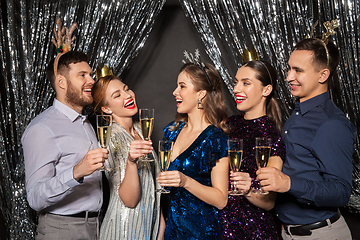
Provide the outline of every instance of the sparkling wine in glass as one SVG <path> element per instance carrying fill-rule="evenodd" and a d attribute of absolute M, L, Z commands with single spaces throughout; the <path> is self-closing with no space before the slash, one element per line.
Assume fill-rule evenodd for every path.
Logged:
<path fill-rule="evenodd" d="M 173 149 L 174 142 L 173 141 L 165 140 L 160 140 L 159 143 L 159 164 L 161 172 L 166 172 L 170 164 L 172 151 Z M 162 185 L 161 188 L 157 190 L 156 191 L 160 193 L 168 193 L 171 191 L 166 190 Z"/>
<path fill-rule="evenodd" d="M 228 142 L 228 150 L 230 161 L 230 170 L 234 172 L 239 172 L 240 170 L 241 165 L 243 157 L 243 139 L 240 139 L 237 138 L 233 139 L 228 139 L 227 144 Z M 230 195 L 243 195 L 243 192 L 238 190 L 235 185 L 233 185 L 231 190 L 227 192 Z"/>
<path fill-rule="evenodd" d="M 266 167 L 267 164 L 270 156 L 271 148 L 271 138 L 259 137 L 260 138 L 256 138 L 255 153 L 256 161 L 258 168 L 259 169 L 265 167 Z M 263 195 L 270 193 L 261 189 L 261 187 L 257 188 L 259 189 L 254 189 L 253 192 L 257 194 L 265 194 Z"/>
<path fill-rule="evenodd" d="M 97 133 L 99 142 L 101 147 L 103 148 L 107 148 L 110 141 L 111 132 L 112 122 L 112 116 L 110 115 L 96 115 L 97 129 Z M 98 170 L 100 171 L 109 170 L 106 166 L 108 165 L 106 159 L 103 167 L 99 168 Z"/>
<path fill-rule="evenodd" d="M 149 141 L 153 130 L 154 120 L 154 109 L 140 109 L 139 112 L 139 116 L 141 129 L 144 140 Z M 151 153 L 150 154 L 146 154 L 139 160 L 144 161 L 148 161 L 146 162 L 154 161 L 154 159 Z"/>

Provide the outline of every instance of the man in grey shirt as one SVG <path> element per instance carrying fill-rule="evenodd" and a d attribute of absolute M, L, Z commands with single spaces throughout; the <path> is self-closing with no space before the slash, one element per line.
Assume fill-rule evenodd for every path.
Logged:
<path fill-rule="evenodd" d="M 98 215 L 103 202 L 102 195 L 101 172 L 97 171 L 103 164 L 108 155 L 108 149 L 99 148 L 95 132 L 86 116 L 82 115 L 83 107 L 92 103 L 91 89 L 94 83 L 92 76 L 93 72 L 87 62 L 87 57 L 83 52 L 71 51 L 60 56 L 55 62 L 55 72 L 53 60 L 49 65 L 47 71 L 47 76 L 56 93 L 56 98 L 51 106 L 31 121 L 21 138 L 24 152 L 27 198 L 30 205 L 33 209 L 39 212 L 39 223 L 37 228 L 36 239 L 97 239 L 99 228 Z"/>

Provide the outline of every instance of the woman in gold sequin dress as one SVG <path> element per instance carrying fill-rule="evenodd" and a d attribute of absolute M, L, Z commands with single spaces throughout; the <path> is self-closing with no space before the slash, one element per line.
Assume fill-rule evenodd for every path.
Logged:
<path fill-rule="evenodd" d="M 109 147 L 109 165 L 111 169 L 105 172 L 110 186 L 110 201 L 100 231 L 100 239 L 105 240 L 124 239 L 128 240 L 135 239 L 156 239 L 159 227 L 160 213 L 160 195 L 155 193 L 157 183 L 154 179 L 157 175 L 152 168 L 157 172 L 158 167 L 151 167 L 151 164 L 157 164 L 157 160 L 152 163 L 138 161 L 138 158 L 152 151 L 151 141 L 143 141 L 139 123 L 133 123 L 132 117 L 138 112 L 135 100 L 135 94 L 119 78 L 110 75 L 100 78 L 94 85 L 92 89 L 92 93 L 94 100 L 94 107 L 97 112 L 102 113 L 111 114 L 114 120 Z M 157 157 L 153 152 L 154 158 Z"/>

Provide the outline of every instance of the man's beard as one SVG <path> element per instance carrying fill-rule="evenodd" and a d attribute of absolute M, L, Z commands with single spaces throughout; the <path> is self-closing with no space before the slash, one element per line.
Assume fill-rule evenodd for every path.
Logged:
<path fill-rule="evenodd" d="M 92 103 L 93 100 L 91 96 L 87 97 L 83 95 L 83 89 L 80 90 L 75 88 L 70 81 L 67 80 L 68 90 L 67 88 L 66 97 L 68 102 L 73 105 L 83 107 L 88 105 Z"/>

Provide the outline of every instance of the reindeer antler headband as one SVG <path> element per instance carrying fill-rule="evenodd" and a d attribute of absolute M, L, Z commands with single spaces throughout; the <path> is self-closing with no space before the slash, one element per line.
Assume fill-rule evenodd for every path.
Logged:
<path fill-rule="evenodd" d="M 57 76 L 58 64 L 60 57 L 64 54 L 70 51 L 73 46 L 74 46 L 73 42 L 76 38 L 75 36 L 71 36 L 74 31 L 77 27 L 77 23 L 76 22 L 71 25 L 70 29 L 67 28 L 63 26 L 62 25 L 60 18 L 58 18 L 56 22 L 57 30 L 54 28 L 53 30 L 55 35 L 55 39 L 53 38 L 52 37 L 52 42 L 55 46 L 58 53 L 54 61 L 54 75 Z"/>
<path fill-rule="evenodd" d="M 325 49 L 326 53 L 327 61 L 327 68 L 329 65 L 329 54 L 327 46 L 329 36 L 334 34 L 337 33 L 333 30 L 338 27 L 339 27 L 339 21 L 336 19 L 330 22 L 328 21 L 324 22 L 323 24 L 327 31 L 326 32 L 322 34 L 322 38 L 320 39 L 318 39 L 323 45 Z M 318 20 L 317 20 L 314 25 L 310 33 L 310 38 L 312 38 L 313 33 L 314 29 L 318 24 Z M 313 38 L 316 39 L 318 38 Z"/>

